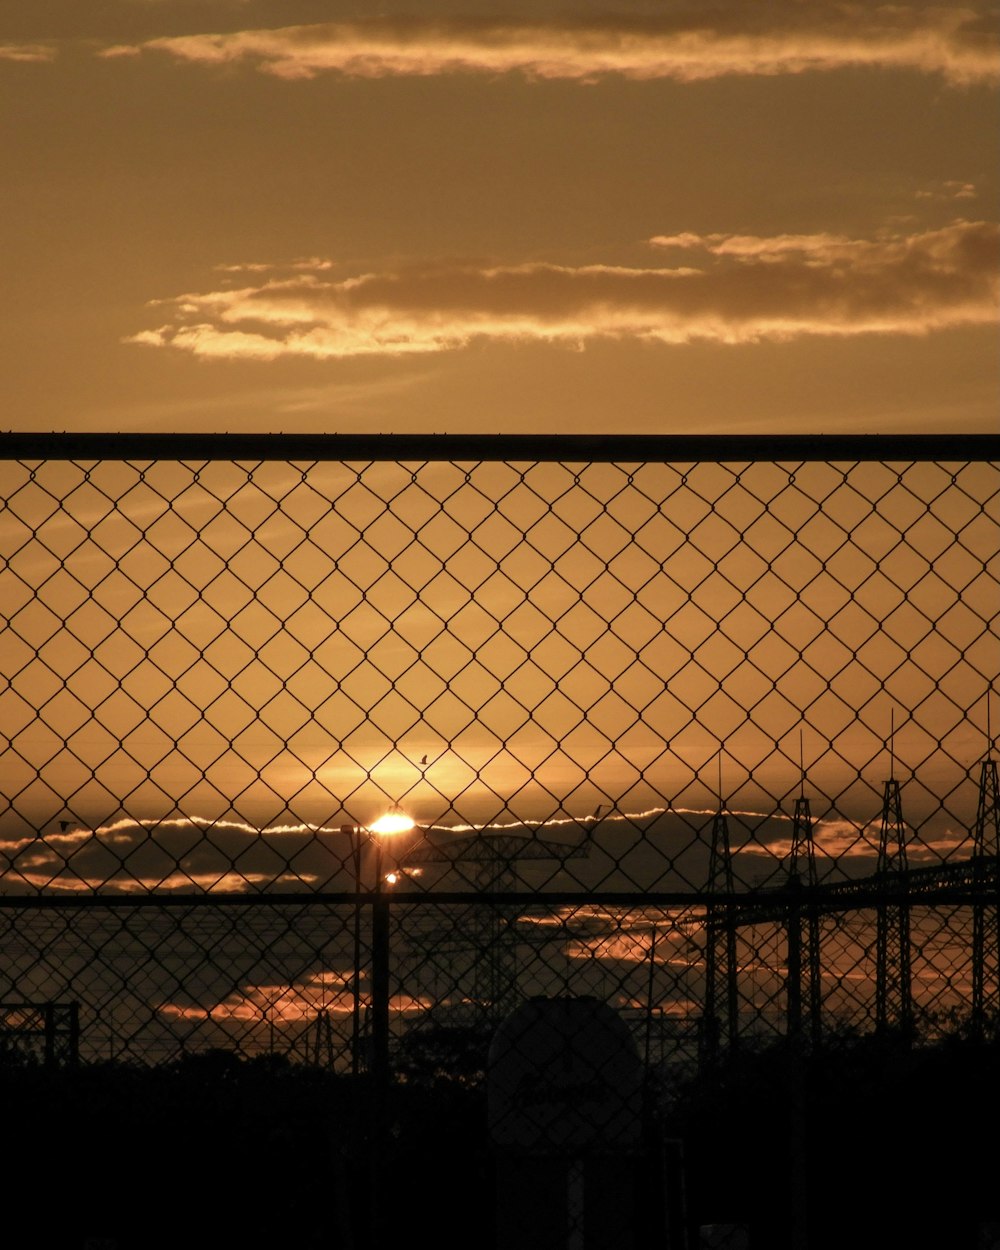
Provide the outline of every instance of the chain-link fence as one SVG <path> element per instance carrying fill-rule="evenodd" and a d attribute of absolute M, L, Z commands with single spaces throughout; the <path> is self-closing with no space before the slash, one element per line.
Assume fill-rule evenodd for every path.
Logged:
<path fill-rule="evenodd" d="M 353 1132 L 417 1163 L 444 1112 L 475 1116 L 456 1183 L 470 1202 L 489 1156 L 494 1180 L 536 1200 L 495 1204 L 495 1244 L 635 1245 L 740 1244 L 751 1195 L 708 1183 L 690 1110 L 722 1130 L 722 1090 L 805 1106 L 787 1074 L 870 1046 L 936 1055 L 957 1042 L 989 1050 L 998 1020 L 996 708 L 990 706 L 1000 658 L 1000 438 L 811 439 L 2 436 L 2 478 L 0 1050 L 9 1069 L 62 1068 L 213 1072 L 215 1083 L 269 1070 L 369 1093 L 348 1112 Z M 804 1145 L 781 1181 L 770 1245 L 808 1246 Z M 344 1199 L 335 1243 L 362 1238 Z M 402 1099 L 422 1126 L 409 1148 Z M 811 1130 L 804 1109 L 781 1141 Z M 613 1243 L 597 1212 L 619 1211 Z M 636 1173 L 655 1203 L 632 1203 Z"/>

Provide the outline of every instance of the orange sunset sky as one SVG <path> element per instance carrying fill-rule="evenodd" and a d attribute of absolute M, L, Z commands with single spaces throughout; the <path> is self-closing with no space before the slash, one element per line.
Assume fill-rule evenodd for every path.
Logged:
<path fill-rule="evenodd" d="M 33 0 L 0 8 L 4 300 L 3 428 L 15 430 L 294 430 L 406 432 L 989 432 L 997 427 L 998 138 L 996 8 L 982 0 L 938 5 L 725 0 L 714 3 L 497 3 L 400 0 L 388 6 L 295 0 Z"/>

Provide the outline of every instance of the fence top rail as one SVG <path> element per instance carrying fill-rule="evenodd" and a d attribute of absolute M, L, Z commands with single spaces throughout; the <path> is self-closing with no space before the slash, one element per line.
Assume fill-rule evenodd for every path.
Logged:
<path fill-rule="evenodd" d="M 0 431 L 0 460 L 154 460 L 411 461 L 606 462 L 738 462 L 764 460 L 787 462 L 829 461 L 971 461 L 1000 460 L 1000 433 L 896 434 L 615 435 L 611 434 L 307 434 L 96 432 L 28 432 Z"/>

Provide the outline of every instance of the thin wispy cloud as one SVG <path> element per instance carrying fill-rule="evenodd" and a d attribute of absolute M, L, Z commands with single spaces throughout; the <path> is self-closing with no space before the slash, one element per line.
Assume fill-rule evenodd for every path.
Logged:
<path fill-rule="evenodd" d="M 958 180 L 945 180 L 929 188 L 922 188 L 916 192 L 916 199 L 922 199 L 940 201 L 945 201 L 962 199 L 967 200 L 976 199 L 978 194 L 975 184 Z"/>
<path fill-rule="evenodd" d="M 158 1013 L 171 1018 L 192 1021 L 234 1022 L 287 1025 L 315 1023 L 318 1010 L 322 1009 L 335 1016 L 349 1016 L 354 1008 L 350 993 L 343 991 L 331 997 L 325 997 L 318 991 L 303 986 L 253 986 L 235 991 L 224 999 L 208 1007 L 187 1003 L 164 1002 L 157 1007 Z M 393 1016 L 427 1012 L 434 1004 L 430 998 L 399 993 L 389 996 L 388 1007 Z"/>
<path fill-rule="evenodd" d="M 93 830 L 82 828 L 0 840 L 0 859 L 7 893 L 60 891 L 68 894 L 223 893 L 253 894 L 270 890 L 314 890 L 325 887 L 351 888 L 348 860 L 352 843 L 341 837 L 342 827 L 289 822 L 259 829 L 242 821 L 193 816 L 143 820 L 123 818 Z M 605 816 L 555 817 L 536 822 L 499 822 L 429 826 L 444 850 L 451 836 L 470 832 L 519 834 L 529 840 L 538 833 L 574 832 L 573 840 L 560 839 L 567 848 L 579 844 L 580 831 L 591 824 L 597 845 L 622 848 L 620 838 L 640 835 L 644 841 L 683 844 L 695 826 L 705 827 L 715 817 L 716 809 L 674 806 L 612 813 Z M 734 854 L 781 864 L 791 852 L 791 820 L 785 812 L 737 808 L 726 810 L 732 821 L 731 838 Z M 816 854 L 826 860 L 874 858 L 879 843 L 877 826 L 836 816 L 816 820 L 813 830 Z M 929 863 L 956 851 L 964 836 L 947 829 L 938 839 L 913 841 L 910 854 Z M 419 877 L 423 869 L 406 862 L 413 845 L 397 849 L 406 876 Z M 640 920 L 640 928 L 648 927 L 648 917 Z"/>
<path fill-rule="evenodd" d="M 56 49 L 53 45 L 38 43 L 0 43 L 0 61 L 7 61 L 27 63 L 47 63 L 55 60 L 57 54 Z"/>
<path fill-rule="evenodd" d="M 169 315 L 159 326 L 132 334 L 127 342 L 182 350 L 203 358 L 274 359 L 293 356 L 323 359 L 452 351 L 478 341 L 542 343 L 574 347 L 605 339 L 680 345 L 698 340 L 734 344 L 815 336 L 847 337 L 868 334 L 918 335 L 959 326 L 994 324 L 998 313 L 1000 230 L 995 223 L 960 221 L 938 230 L 866 240 L 831 234 L 760 236 L 682 234 L 652 238 L 650 244 L 674 263 L 663 267 L 569 266 L 541 263 L 489 267 L 451 264 L 417 266 L 332 280 L 316 272 L 265 277 L 249 285 L 188 293 L 152 304 Z"/>
<path fill-rule="evenodd" d="M 281 267 L 261 262 L 256 262 L 221 264 L 215 266 L 215 271 L 235 274 L 242 273 L 264 272 L 273 273 L 277 267 L 292 272 L 300 271 L 313 272 L 331 269 L 334 264 L 330 261 L 322 258 L 315 257 L 291 261 Z"/>
<path fill-rule="evenodd" d="M 712 5 L 695 4 L 655 15 L 570 15 L 560 18 L 377 16 L 360 20 L 160 38 L 104 48 L 104 57 L 128 56 L 149 50 L 201 65 L 248 64 L 269 75 L 301 80 L 329 72 L 355 78 L 518 73 L 532 79 L 593 81 L 608 77 L 694 81 L 733 75 L 779 75 L 859 67 L 932 73 L 954 84 L 995 80 L 999 70 L 995 13 L 978 5 L 940 6 L 780 2 L 766 5 L 726 0 Z"/>

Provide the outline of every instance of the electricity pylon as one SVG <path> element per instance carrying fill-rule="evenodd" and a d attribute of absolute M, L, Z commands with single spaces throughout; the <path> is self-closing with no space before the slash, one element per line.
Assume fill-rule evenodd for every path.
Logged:
<path fill-rule="evenodd" d="M 890 775 L 884 784 L 877 866 L 876 973 L 876 1031 L 898 1028 L 905 1036 L 911 1033 L 913 1021 L 910 946 L 910 909 L 907 888 L 907 865 L 906 832 L 902 814 L 900 784 L 894 775 L 894 758 L 890 744 Z"/>
<path fill-rule="evenodd" d="M 705 917 L 705 995 L 701 1039 L 701 1061 L 711 1068 L 725 1046 L 734 1051 L 738 1042 L 739 1025 L 735 911 L 733 903 L 718 900 L 720 895 L 733 897 L 734 881 L 727 814 L 720 783 L 719 809 L 714 815 L 710 848 L 708 894 Z"/>
<path fill-rule="evenodd" d="M 806 1038 L 814 1046 L 820 1042 L 822 1001 L 819 915 L 815 900 L 817 874 L 810 803 L 804 792 L 804 769 L 801 788 L 795 804 L 788 872 L 788 887 L 791 894 L 787 926 L 786 1020 L 788 1036 L 792 1038 Z"/>
<path fill-rule="evenodd" d="M 973 850 L 975 897 L 973 908 L 972 979 L 972 1027 L 976 1036 L 983 1036 L 991 1019 L 994 1029 L 1000 1028 L 1000 796 L 997 762 L 992 756 L 992 742 L 981 764 L 977 812 Z"/>
<path fill-rule="evenodd" d="M 514 925 L 519 911 L 501 903 L 502 896 L 516 889 L 518 866 L 525 861 L 561 862 L 590 854 L 590 840 L 571 845 L 537 837 L 485 830 L 432 843 L 427 839 L 406 855 L 406 866 L 428 863 L 448 864 L 473 887 L 474 896 L 470 910 L 451 934 L 453 940 L 457 929 L 459 947 L 472 952 L 472 1000 L 491 1022 L 505 1018 L 515 1006 L 518 992 L 517 943 Z"/>

